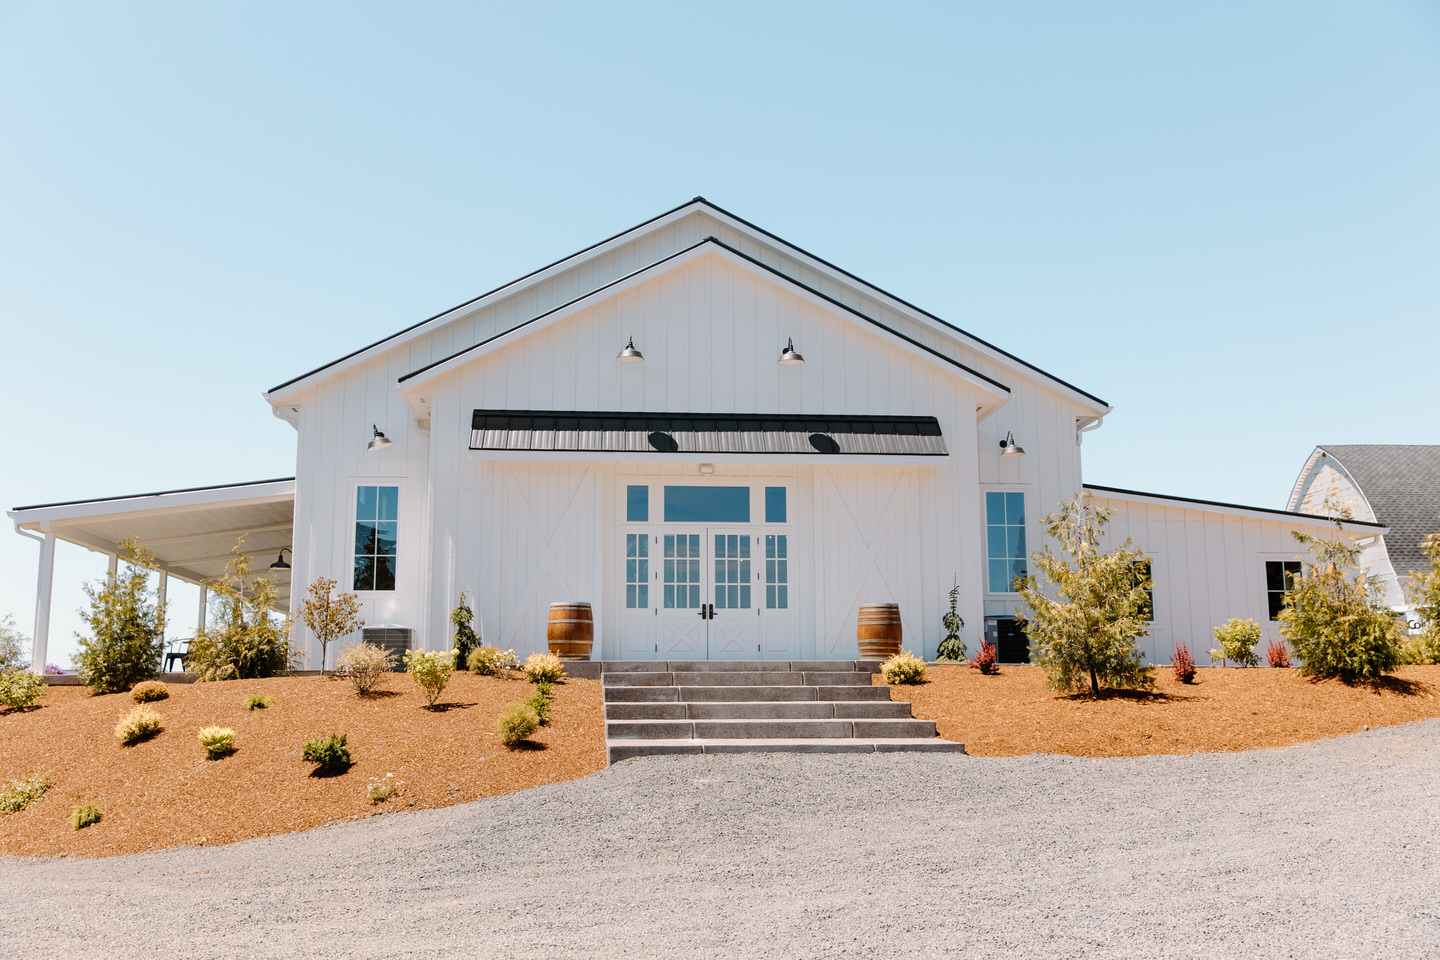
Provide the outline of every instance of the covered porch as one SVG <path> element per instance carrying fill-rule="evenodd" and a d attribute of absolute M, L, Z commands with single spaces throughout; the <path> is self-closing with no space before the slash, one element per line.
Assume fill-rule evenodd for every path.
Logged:
<path fill-rule="evenodd" d="M 238 538 L 244 537 L 246 552 L 256 558 L 257 573 L 263 573 L 293 547 L 295 478 L 277 479 L 18 507 L 7 512 L 17 532 L 40 543 L 33 631 L 32 670 L 43 672 L 48 652 L 56 541 L 62 540 L 108 556 L 111 576 L 118 570 L 120 542 L 132 538 L 155 556 L 159 564 L 158 594 L 163 605 L 170 578 L 200 586 L 197 622 L 203 622 L 208 595 L 204 584 L 222 574 Z M 288 565 L 274 569 L 272 577 L 278 592 L 277 605 L 288 611 L 291 588 Z"/>

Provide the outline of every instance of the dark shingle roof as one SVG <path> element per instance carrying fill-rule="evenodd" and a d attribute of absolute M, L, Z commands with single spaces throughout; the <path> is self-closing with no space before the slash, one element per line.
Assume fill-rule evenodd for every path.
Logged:
<path fill-rule="evenodd" d="M 1384 538 L 1395 573 L 1403 578 L 1410 570 L 1428 570 L 1429 562 L 1420 549 L 1420 542 L 1426 534 L 1440 532 L 1440 463 L 1440 445 L 1320 445 L 1323 451 L 1341 464 L 1354 480 L 1374 511 L 1378 521 L 1389 526 L 1392 531 Z"/>

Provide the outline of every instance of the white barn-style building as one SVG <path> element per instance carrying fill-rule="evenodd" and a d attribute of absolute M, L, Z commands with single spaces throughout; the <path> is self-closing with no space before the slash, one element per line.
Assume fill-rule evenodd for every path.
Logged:
<path fill-rule="evenodd" d="M 544 649 L 547 608 L 552 601 L 589 601 L 595 610 L 597 659 L 838 659 L 856 656 L 856 612 L 863 602 L 899 603 L 907 647 L 933 658 L 951 585 L 959 585 L 966 643 L 973 649 L 986 628 L 1002 640 L 1002 660 L 1024 655 L 1007 628 L 1018 602 L 1009 584 L 1041 541 L 1038 518 L 1081 492 L 1114 511 L 1112 535 L 1133 538 L 1152 559 L 1155 623 L 1143 649 L 1153 662 L 1168 662 L 1174 641 L 1185 641 L 1203 661 L 1213 627 L 1232 615 L 1270 622 L 1275 567 L 1297 559 L 1291 530 L 1322 531 L 1330 522 L 1317 516 L 1084 485 L 1080 442 L 1111 410 L 1104 401 L 699 198 L 270 390 L 265 400 L 298 433 L 294 480 L 19 508 L 9 514 L 20 531 L 41 540 L 35 663 L 44 664 L 51 564 L 56 537 L 114 554 L 119 539 L 133 535 L 158 554 L 165 574 L 197 582 L 218 573 L 237 534 L 262 558 L 290 547 L 288 603 L 321 575 L 355 588 L 369 622 L 409 628 L 419 648 L 449 647 L 448 613 L 462 589 L 470 592 L 485 642 L 527 653 Z M 1371 537 L 1386 531 L 1374 521 L 1354 526 Z M 305 636 L 310 666 L 318 666 L 319 647 Z"/>

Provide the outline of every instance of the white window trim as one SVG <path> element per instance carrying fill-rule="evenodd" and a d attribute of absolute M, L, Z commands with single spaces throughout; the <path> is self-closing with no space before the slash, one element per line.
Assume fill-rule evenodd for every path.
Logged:
<path fill-rule="evenodd" d="M 402 478 L 382 477 L 378 478 L 351 478 L 349 500 L 347 507 L 348 522 L 346 528 L 346 551 L 349 563 L 346 573 L 345 592 L 353 593 L 362 600 L 369 599 L 393 598 L 400 594 L 401 574 L 401 560 L 406 556 L 406 523 L 402 520 L 406 498 L 405 484 Z M 358 487 L 373 486 L 377 487 L 392 486 L 397 488 L 396 585 L 393 590 L 358 590 L 353 587 L 356 555 L 355 548 L 355 530 L 358 519 L 356 513 L 358 506 Z"/>
<path fill-rule="evenodd" d="M 1031 548 L 1032 536 L 1038 531 L 1038 527 L 1032 519 L 1032 497 L 1029 484 L 988 484 L 982 486 L 979 506 L 980 518 L 982 560 L 982 574 L 985 586 L 984 600 L 996 602 L 1015 602 L 1020 595 L 1017 591 L 995 592 L 990 589 L 988 539 L 989 530 L 986 496 L 988 492 L 1017 492 L 1024 495 L 1026 521 L 1025 525 L 1027 548 L 1027 572 L 1034 572 L 1029 570 L 1029 554 L 1034 552 Z"/>

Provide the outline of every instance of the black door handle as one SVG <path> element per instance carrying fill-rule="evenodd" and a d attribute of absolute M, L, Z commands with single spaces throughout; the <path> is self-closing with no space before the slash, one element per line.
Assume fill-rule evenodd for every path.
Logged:
<path fill-rule="evenodd" d="M 715 618 L 714 605 L 710 604 L 702 603 L 697 614 L 701 619 L 708 620 L 712 620 Z"/>

